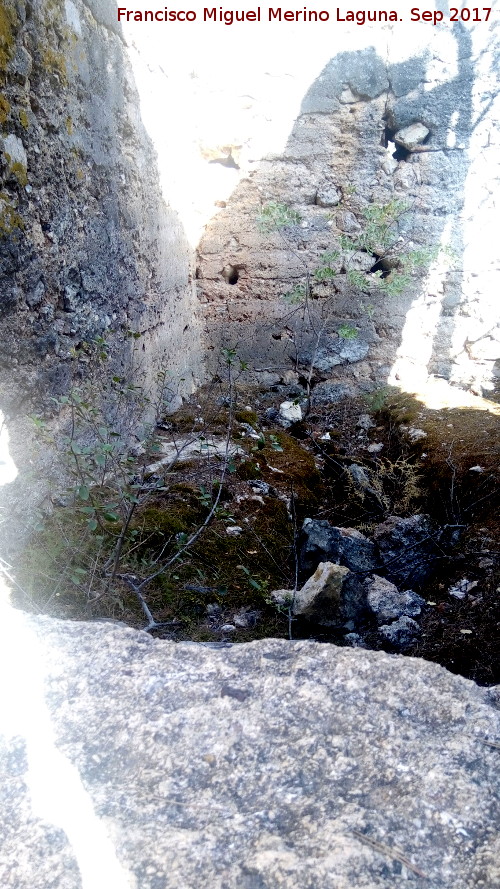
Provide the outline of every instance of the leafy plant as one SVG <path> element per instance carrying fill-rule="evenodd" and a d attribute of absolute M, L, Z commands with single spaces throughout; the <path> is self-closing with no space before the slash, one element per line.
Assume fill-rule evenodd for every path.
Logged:
<path fill-rule="evenodd" d="M 258 217 L 258 225 L 261 232 L 269 233 L 280 229 L 299 224 L 301 220 L 301 215 L 286 204 L 274 201 L 270 201 L 263 205 Z"/>
<path fill-rule="evenodd" d="M 352 325 L 346 324 L 342 324 L 338 329 L 338 335 L 342 338 L 347 340 L 356 339 L 358 336 L 358 329 Z"/>

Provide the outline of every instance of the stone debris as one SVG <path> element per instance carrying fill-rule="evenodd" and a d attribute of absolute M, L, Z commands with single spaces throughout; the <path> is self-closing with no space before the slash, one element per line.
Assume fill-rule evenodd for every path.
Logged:
<path fill-rule="evenodd" d="M 395 143 L 405 148 L 409 151 L 413 151 L 421 145 L 429 135 L 429 129 L 419 122 L 417 122 L 400 130 L 395 134 L 394 139 Z"/>
<path fill-rule="evenodd" d="M 279 408 L 279 414 L 277 418 L 278 422 L 286 428 L 294 423 L 302 420 L 302 410 L 300 404 L 290 401 L 284 401 Z"/>
<path fill-rule="evenodd" d="M 470 592 L 478 586 L 478 581 L 470 581 L 466 578 L 463 578 L 448 589 L 448 594 L 458 599 L 464 599 L 467 595 Z"/>
<path fill-rule="evenodd" d="M 381 572 L 398 586 L 422 584 L 432 573 L 435 558 L 439 551 L 437 547 L 438 530 L 429 517 L 423 514 L 417 514 L 408 518 L 392 516 L 375 528 L 373 538 L 378 548 Z"/>
<path fill-rule="evenodd" d="M 367 592 L 367 600 L 369 607 L 376 617 L 378 623 L 383 624 L 398 619 L 404 615 L 414 618 L 421 614 L 422 609 L 426 603 L 422 597 L 410 590 L 400 592 L 396 586 L 386 579 L 377 575 L 373 575 L 364 582 Z"/>
<path fill-rule="evenodd" d="M 427 437 L 427 433 L 423 430 L 419 428 L 411 426 L 400 425 L 400 430 L 409 438 L 412 443 L 414 443 Z"/>
<path fill-rule="evenodd" d="M 314 520 L 310 518 L 305 518 L 302 529 L 302 542 L 300 550 L 300 566 L 302 571 L 308 574 L 312 573 L 320 562 L 325 561 L 337 562 L 347 567 L 354 572 L 371 572 L 374 568 L 376 563 L 374 543 L 356 529 L 335 527 L 325 520 Z"/>
<path fill-rule="evenodd" d="M 400 649 L 404 649 L 413 644 L 420 634 L 421 630 L 417 622 L 410 617 L 404 615 L 389 625 L 381 625 L 379 628 L 379 634 L 383 639 L 394 647 Z"/>
<path fill-rule="evenodd" d="M 236 526 L 227 526 L 226 529 L 226 534 L 229 536 L 238 536 L 242 533 L 243 529 L 241 526 L 240 526 L 234 525 Z"/>
<path fill-rule="evenodd" d="M 357 420 L 356 427 L 362 430 L 367 431 L 371 429 L 376 427 L 376 424 L 372 417 L 368 414 L 361 414 Z"/>
<path fill-rule="evenodd" d="M 327 562 L 321 562 L 314 573 L 306 582 L 301 589 L 296 591 L 293 600 L 293 614 L 303 616 L 325 626 L 339 626 L 344 625 L 350 621 L 357 622 L 366 610 L 366 594 L 362 585 L 356 576 L 347 567 Z"/>
<path fill-rule="evenodd" d="M 498 694 L 426 661 L 349 647 L 268 639 L 241 645 L 199 645 L 156 640 L 143 632 L 107 623 L 79 623 L 17 613 L 10 623 L 2 618 L 2 672 L 10 681 L 2 684 L 2 732 L 0 736 L 0 833 L 3 839 L 0 872 L 1 889 L 187 889 L 250 889 L 254 887 L 368 889 L 430 886 L 442 889 L 488 889 L 500 884 L 500 844 L 495 826 L 497 748 L 500 738 Z"/>

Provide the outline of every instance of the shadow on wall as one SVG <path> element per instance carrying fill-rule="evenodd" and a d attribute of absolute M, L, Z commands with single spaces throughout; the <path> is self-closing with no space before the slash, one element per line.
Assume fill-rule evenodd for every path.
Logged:
<path fill-rule="evenodd" d="M 191 276 L 191 252 L 178 217 L 161 198 L 154 152 L 140 118 L 138 97 L 119 28 L 112 22 L 116 10 L 112 2 L 69 0 L 64 5 L 47 1 L 29 6 L 10 0 L 5 4 L 7 29 L 0 61 L 0 116 L 3 134 L 0 140 L 0 327 L 2 350 L 0 361 L 0 406 L 9 425 L 13 454 L 19 466 L 19 520 L 25 523 L 27 504 L 39 498 L 41 479 L 52 467 L 43 465 L 46 454 L 36 454 L 27 415 L 54 412 L 54 398 L 87 381 L 96 340 L 108 342 L 110 359 L 94 379 L 95 398 L 103 395 L 113 376 L 140 385 L 154 396 L 159 370 L 184 378 L 184 390 L 190 392 L 201 359 Z"/>
<path fill-rule="evenodd" d="M 372 49 L 339 54 L 332 59 L 309 89 L 283 155 L 262 159 L 257 170 L 241 182 L 224 209 L 213 219 L 199 247 L 198 284 L 214 356 L 223 344 L 233 346 L 260 376 L 310 364 L 314 347 L 320 353 L 313 382 L 329 381 L 338 385 L 338 393 L 375 388 L 390 381 L 414 391 L 432 374 L 462 385 L 491 379 L 492 365 L 473 361 L 459 373 L 460 357 L 466 348 L 468 315 L 485 313 L 477 290 L 464 289 L 464 214 L 470 140 L 474 128 L 472 92 L 476 87 L 470 31 L 459 24 L 448 37 L 451 43 L 447 65 L 433 51 L 403 63 L 389 64 Z M 347 241 L 361 243 L 367 228 L 366 209 L 396 203 L 407 207 L 393 227 L 396 254 L 431 248 L 427 267 L 414 275 L 400 294 L 381 289 L 369 272 L 379 271 L 390 280 L 391 264 L 374 249 L 347 253 L 341 245 Z M 278 231 L 263 233 L 258 228 L 259 213 L 270 200 L 297 211 L 301 220 Z M 335 251 L 339 254 L 332 265 L 336 276 L 326 283 L 313 280 L 323 253 Z M 310 311 L 289 303 L 304 290 L 308 274 L 313 281 Z M 340 342 L 339 330 L 351 332 L 350 344 Z M 368 272 L 362 287 L 351 271 Z"/>

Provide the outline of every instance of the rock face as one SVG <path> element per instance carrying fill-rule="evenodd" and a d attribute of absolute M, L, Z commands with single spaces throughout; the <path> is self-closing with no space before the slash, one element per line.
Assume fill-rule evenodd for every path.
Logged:
<path fill-rule="evenodd" d="M 492 889 L 500 879 L 495 790 L 495 769 L 500 726 L 497 695 L 426 661 L 312 643 L 269 640 L 215 650 L 206 646 L 155 641 L 144 633 L 107 623 L 82 624 L 16 615 L 2 621 L 1 658 L 5 659 L 10 682 L 2 684 L 2 733 L 0 742 L 2 843 L 0 881 L 5 889 L 218 889 L 317 889 L 394 889 L 403 885 L 447 889 Z"/>
<path fill-rule="evenodd" d="M 40 412 L 50 401 L 84 379 L 90 350 L 75 359 L 73 351 L 101 336 L 109 342 L 113 372 L 154 392 L 156 375 L 160 369 L 184 378 L 184 390 L 192 391 L 193 378 L 201 375 L 201 353 L 191 277 L 191 251 L 177 216 L 166 204 L 160 192 L 154 152 L 141 121 L 138 97 L 114 5 L 108 0 L 54 2 L 42 0 L 29 7 L 16 0 L 2 2 L 2 47 L 0 58 L 0 262 L 1 409 L 11 417 L 21 410 Z"/>

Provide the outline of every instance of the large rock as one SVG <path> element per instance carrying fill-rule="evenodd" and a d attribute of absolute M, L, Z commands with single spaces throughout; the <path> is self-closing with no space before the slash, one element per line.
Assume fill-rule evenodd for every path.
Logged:
<path fill-rule="evenodd" d="M 321 561 L 331 561 L 340 563 L 355 572 L 371 572 L 376 565 L 375 550 L 374 544 L 360 532 L 355 529 L 332 526 L 328 521 L 306 518 L 303 523 L 302 534 L 302 543 L 300 553 L 300 564 L 303 571 L 309 574 L 314 571 Z"/>
<path fill-rule="evenodd" d="M 424 582 L 432 572 L 436 555 L 441 552 L 438 548 L 438 530 L 427 515 L 418 514 L 407 518 L 392 516 L 375 528 L 374 539 L 379 551 L 380 569 L 388 579 L 401 586 L 418 585 Z"/>
<path fill-rule="evenodd" d="M 492 889 L 500 883 L 500 845 L 496 829 L 495 771 L 500 733 L 499 696 L 431 663 L 370 651 L 306 642 L 268 640 L 218 649 L 154 640 L 145 633 L 108 623 L 61 622 L 16 614 L 3 621 L 0 758 L 1 886 L 5 889 L 291 889 L 400 889 L 404 886 L 455 889 Z"/>
<path fill-rule="evenodd" d="M 302 616 L 326 626 L 342 626 L 354 624 L 361 619 L 366 609 L 366 593 L 362 584 L 356 576 L 346 567 L 328 562 L 321 562 L 314 573 L 293 597 L 293 614 Z M 353 630 L 353 625 L 348 627 Z"/>

